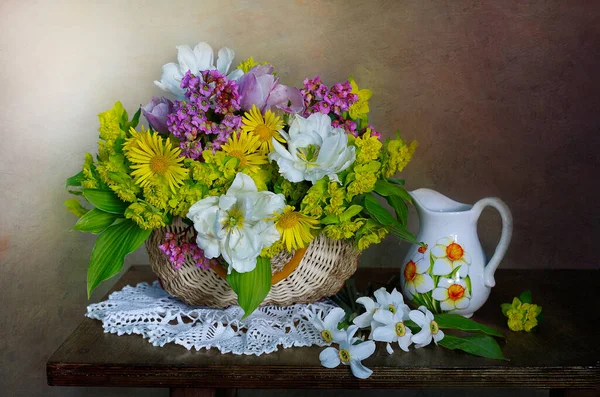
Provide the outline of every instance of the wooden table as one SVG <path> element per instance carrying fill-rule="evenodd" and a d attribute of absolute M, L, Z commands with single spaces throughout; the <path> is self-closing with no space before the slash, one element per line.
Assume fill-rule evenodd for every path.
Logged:
<path fill-rule="evenodd" d="M 370 379 L 362 380 L 353 377 L 348 367 L 340 366 L 335 369 L 324 369 L 318 358 L 321 347 L 283 349 L 274 353 L 257 357 L 222 354 L 215 350 L 188 351 L 180 345 L 168 344 L 162 348 L 154 347 L 139 335 L 120 336 L 104 333 L 100 321 L 86 318 L 46 363 L 48 384 L 54 386 L 102 386 L 171 388 L 172 396 L 193 396 L 222 394 L 225 389 L 248 388 L 275 389 L 304 388 L 396 388 L 534 388 L 553 389 L 560 394 L 569 389 L 595 389 L 597 385 L 600 352 L 598 339 L 600 323 L 598 313 L 599 270 L 523 270 L 501 269 L 496 274 L 497 284 L 485 306 L 472 318 L 495 328 L 507 337 L 501 345 L 508 361 L 491 360 L 432 346 L 404 353 L 398 349 L 391 356 L 386 353 L 384 343 L 378 344 L 377 352 L 363 363 L 374 371 Z M 500 303 L 509 301 L 526 289 L 532 290 L 534 302 L 543 305 L 544 320 L 536 333 L 510 332 L 500 309 Z M 155 279 L 148 266 L 134 266 L 115 285 L 114 290 L 143 281 L 151 281 Z M 355 276 L 359 287 L 367 281 L 384 282 L 398 271 L 393 269 L 360 269 Z"/>

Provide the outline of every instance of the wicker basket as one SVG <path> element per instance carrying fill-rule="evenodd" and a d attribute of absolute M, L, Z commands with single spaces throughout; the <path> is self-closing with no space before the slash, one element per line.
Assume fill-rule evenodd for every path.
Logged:
<path fill-rule="evenodd" d="M 346 280 L 356 271 L 359 254 L 349 242 L 335 241 L 320 235 L 305 249 L 296 251 L 292 254 L 282 253 L 272 259 L 273 278 L 271 290 L 262 305 L 271 305 L 286 306 L 299 303 L 310 303 L 334 294 L 340 290 Z M 163 287 L 168 293 L 181 299 L 188 304 L 213 307 L 225 307 L 237 303 L 237 297 L 224 278 L 226 274 L 224 268 L 217 266 L 208 270 L 199 269 L 189 257 L 180 269 L 174 269 L 158 246 L 163 242 L 166 232 L 181 233 L 186 225 L 178 218 L 171 225 L 153 232 L 146 243 L 152 269 L 159 278 Z"/>

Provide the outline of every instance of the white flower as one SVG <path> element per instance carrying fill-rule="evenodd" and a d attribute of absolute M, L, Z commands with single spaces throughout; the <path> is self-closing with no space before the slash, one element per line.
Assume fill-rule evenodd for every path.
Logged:
<path fill-rule="evenodd" d="M 192 50 L 190 46 L 186 45 L 181 45 L 176 47 L 178 51 L 178 63 L 168 63 L 163 66 L 161 80 L 153 82 L 163 90 L 171 93 L 180 99 L 184 98 L 185 91 L 180 86 L 182 78 L 189 71 L 197 76 L 200 71 L 216 69 L 226 76 L 235 55 L 234 51 L 226 47 L 219 50 L 216 67 L 214 64 L 214 53 L 212 47 L 205 42 L 201 42 Z M 236 69 L 227 76 L 230 80 L 236 80 L 243 75 L 243 71 Z"/>
<path fill-rule="evenodd" d="M 310 311 L 306 312 L 308 318 L 312 325 L 319 331 L 323 341 L 329 344 L 333 342 L 339 343 L 339 342 L 344 340 L 346 336 L 346 332 L 338 329 L 338 325 L 345 315 L 345 311 L 341 308 L 333 308 L 323 320 L 322 317 L 323 311 L 319 310 L 318 312 Z"/>
<path fill-rule="evenodd" d="M 431 252 L 435 259 L 432 273 L 435 275 L 442 276 L 449 274 L 460 265 L 459 276 L 464 278 L 468 275 L 471 259 L 470 255 L 466 252 L 462 246 L 450 238 L 446 237 L 438 240 L 435 246 L 431 248 Z"/>
<path fill-rule="evenodd" d="M 438 287 L 434 290 L 432 295 L 434 299 L 439 300 L 441 309 L 447 311 L 459 309 L 465 309 L 469 307 L 470 303 L 470 297 L 466 283 L 463 279 L 459 279 L 455 280 L 447 278 L 441 278 L 438 283 Z"/>
<path fill-rule="evenodd" d="M 393 352 L 389 343 L 398 342 L 398 344 L 403 351 L 408 352 L 411 341 L 412 333 L 410 329 L 404 325 L 404 321 L 409 320 L 408 311 L 401 310 L 394 313 L 384 310 L 380 310 L 375 313 L 374 318 L 376 322 L 383 324 L 375 328 L 372 333 L 373 339 L 376 341 L 388 342 L 387 349 L 390 354 Z"/>
<path fill-rule="evenodd" d="M 361 361 L 371 356 L 375 350 L 375 343 L 372 341 L 365 341 L 358 344 L 353 344 L 361 339 L 353 337 L 358 329 L 357 325 L 353 325 L 348 328 L 345 339 L 339 343 L 339 350 L 333 347 L 329 347 L 322 351 L 319 357 L 323 366 L 327 368 L 336 368 L 341 362 L 345 365 L 349 365 L 354 376 L 361 379 L 367 379 L 373 372 L 364 366 Z"/>
<path fill-rule="evenodd" d="M 382 287 L 374 292 L 374 295 L 381 308 L 389 311 L 394 314 L 398 312 L 405 313 L 409 313 L 409 308 L 404 302 L 403 295 L 394 288 L 392 292 L 388 293 L 384 287 Z"/>
<path fill-rule="evenodd" d="M 444 338 L 444 334 L 436 322 L 432 313 L 424 306 L 420 306 L 418 310 L 412 310 L 409 314 L 410 319 L 418 325 L 421 329 L 418 333 L 412 336 L 411 340 L 415 345 L 416 348 L 420 348 L 426 346 L 431 343 L 432 339 L 436 343 Z"/>
<path fill-rule="evenodd" d="M 238 173 L 226 194 L 219 197 L 211 196 L 205 198 L 192 205 L 186 217 L 191 219 L 198 234 L 196 242 L 207 258 L 215 258 L 221 255 L 229 265 L 228 272 L 234 269 L 240 273 L 252 271 L 256 266 L 256 260 L 263 248 L 268 247 L 278 240 L 280 235 L 271 219 L 276 212 L 282 211 L 285 205 L 283 195 L 265 191 L 258 192 L 257 188 L 253 180 L 246 174 Z"/>
<path fill-rule="evenodd" d="M 361 297 L 356 300 L 356 302 L 364 306 L 366 311 L 362 314 L 353 319 L 354 324 L 361 328 L 366 328 L 370 326 L 372 330 L 376 328 L 377 324 L 373 319 L 373 316 L 377 311 L 380 307 L 379 303 L 368 297 Z M 372 331 L 369 338 L 372 339 Z"/>
<path fill-rule="evenodd" d="M 406 265 L 404 269 L 404 277 L 405 289 L 410 300 L 415 293 L 426 293 L 434 289 L 435 286 L 432 277 L 427 273 L 429 266 L 424 260 L 420 260 L 415 263 L 412 259 Z"/>
<path fill-rule="evenodd" d="M 337 174 L 351 165 L 355 160 L 355 146 L 348 146 L 348 138 L 343 128 L 332 128 L 330 116 L 320 113 L 315 113 L 306 118 L 296 116 L 290 126 L 289 135 L 284 133 L 280 134 L 287 140 L 287 149 L 275 139 L 273 139 L 274 150 L 269 155 L 270 161 L 276 161 L 279 167 L 279 171 L 289 182 L 299 182 L 305 180 L 315 183 L 326 175 L 333 181 L 339 182 Z"/>

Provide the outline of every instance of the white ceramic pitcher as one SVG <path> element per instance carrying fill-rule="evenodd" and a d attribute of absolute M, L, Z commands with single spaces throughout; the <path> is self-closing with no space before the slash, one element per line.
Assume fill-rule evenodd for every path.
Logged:
<path fill-rule="evenodd" d="M 401 286 L 404 296 L 415 306 L 424 305 L 435 313 L 451 312 L 469 317 L 484 304 L 495 284 L 494 274 L 507 250 L 512 234 L 512 215 L 506 204 L 498 198 L 485 198 L 472 205 L 457 202 L 435 191 L 428 189 L 419 189 L 409 193 L 414 200 L 419 218 L 420 229 L 416 239 L 427 245 L 423 247 L 415 245 L 410 249 L 401 269 Z M 477 234 L 477 222 L 485 206 L 492 206 L 500 212 L 503 226 L 500 240 L 491 259 L 487 261 Z"/>

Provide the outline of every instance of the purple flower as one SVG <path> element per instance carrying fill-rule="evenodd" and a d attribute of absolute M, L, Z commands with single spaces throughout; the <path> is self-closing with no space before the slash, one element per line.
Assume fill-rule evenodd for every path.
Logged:
<path fill-rule="evenodd" d="M 156 131 L 160 133 L 167 133 L 168 131 L 166 121 L 167 115 L 173 111 L 173 103 L 168 99 L 164 97 L 153 97 L 148 104 L 142 107 L 142 111 L 150 126 Z"/>
<path fill-rule="evenodd" d="M 251 109 L 254 104 L 264 113 L 267 110 L 271 110 L 273 106 L 290 113 L 299 113 L 303 111 L 303 97 L 298 89 L 280 84 L 273 74 L 273 67 L 270 65 L 260 65 L 255 67 L 239 79 L 239 92 L 241 96 L 240 104 L 242 109 L 247 111 Z"/>

